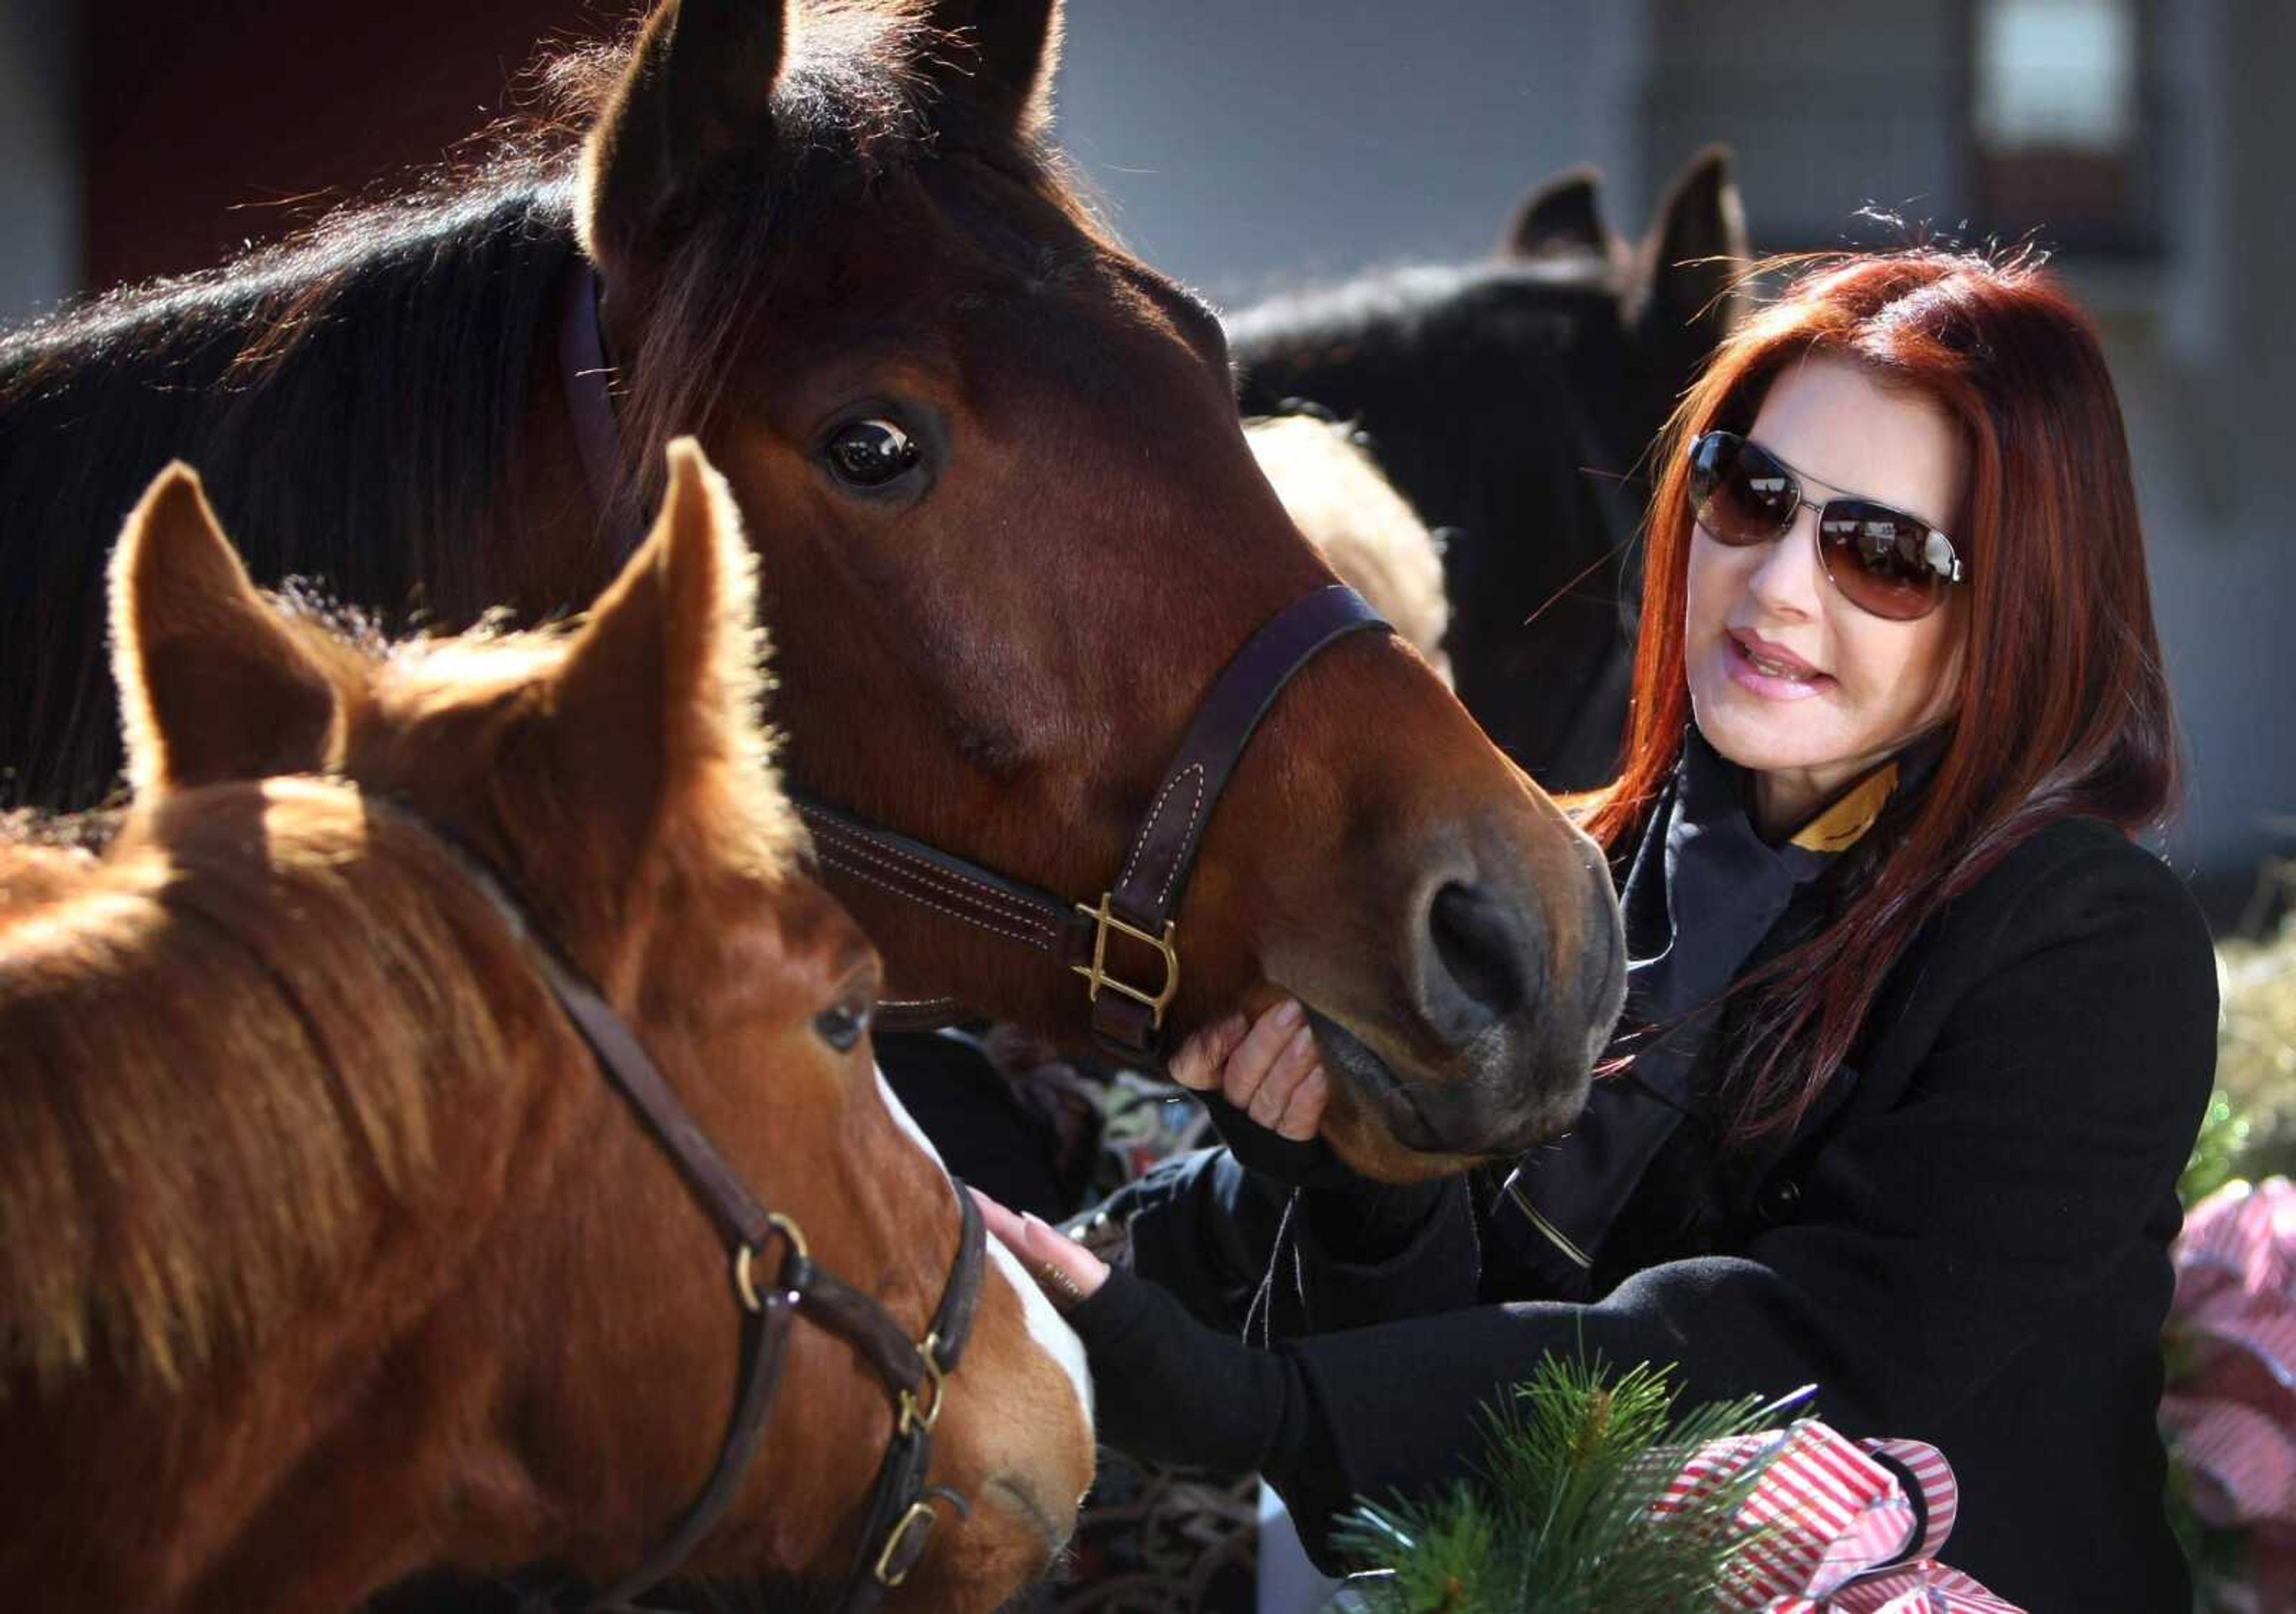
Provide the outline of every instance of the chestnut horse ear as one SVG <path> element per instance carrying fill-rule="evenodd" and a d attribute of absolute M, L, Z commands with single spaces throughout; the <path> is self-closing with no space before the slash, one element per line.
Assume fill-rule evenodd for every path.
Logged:
<path fill-rule="evenodd" d="M 1688 375 L 1731 330 L 1736 316 L 1735 288 L 1749 266 L 1750 249 L 1741 200 L 1731 174 L 1730 148 L 1717 144 L 1703 149 L 1677 178 L 1660 209 L 1659 220 L 1641 250 L 1639 266 L 1644 300 L 1636 318 L 1644 341 L 1661 357 L 1667 373 Z"/>
<path fill-rule="evenodd" d="M 670 443 L 666 499 L 649 537 L 588 612 L 550 683 L 548 743 L 556 785 L 578 793 L 617 829 L 617 845 L 604 849 L 618 872 L 630 868 L 644 856 L 666 813 L 691 790 L 731 767 L 754 781 L 767 774 L 767 749 L 760 721 L 763 643 L 756 616 L 756 563 L 727 486 L 690 437 Z"/>
<path fill-rule="evenodd" d="M 1064 30 L 1062 0 L 934 0 L 927 18 L 931 26 L 950 36 L 959 49 L 954 55 L 935 61 L 932 70 L 944 96 L 958 100 L 1025 141 L 1044 134 L 1052 120 L 1052 86 L 1057 71 Z"/>
<path fill-rule="evenodd" d="M 324 770 L 340 743 L 340 705 L 325 670 L 254 586 L 217 520 L 196 474 L 178 461 L 161 472 L 130 514 L 109 566 L 109 605 L 113 671 L 119 694 L 129 781 L 137 792 Z"/>
<path fill-rule="evenodd" d="M 663 0 L 645 21 L 627 64 L 586 139 L 578 216 L 584 247 L 594 259 L 611 270 L 660 245 L 681 223 L 681 207 L 717 167 L 744 152 L 760 150 L 772 141 L 772 94 L 787 45 L 787 0 Z"/>
<path fill-rule="evenodd" d="M 1580 167 L 1542 183 L 1526 193 L 1500 246 L 1503 255 L 1529 258 L 1588 254 L 1607 259 L 1613 256 L 1614 241 L 1601 219 L 1598 198 L 1599 175 L 1593 168 Z"/>

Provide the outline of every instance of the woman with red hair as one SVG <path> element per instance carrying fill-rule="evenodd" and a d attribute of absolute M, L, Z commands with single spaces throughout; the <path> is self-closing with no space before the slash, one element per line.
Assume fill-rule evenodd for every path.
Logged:
<path fill-rule="evenodd" d="M 1845 1434 L 1916 1438 L 1941 1447 L 1962 1483 L 1948 1561 L 2031 1608 L 2164 1610 L 2190 1606 L 2182 1561 L 2164 1520 L 2156 1415 L 2177 1179 L 2210 1088 L 2216 999 L 2210 936 L 2177 878 L 2130 837 L 2161 822 L 2175 796 L 2174 728 L 2154 632 L 2129 462 L 2114 391 L 2090 324 L 2035 261 L 1923 250 L 1798 262 L 1791 285 L 1726 340 L 1669 427 L 1647 533 L 1646 602 L 1621 775 L 1579 806 L 1618 874 L 1632 959 L 1627 1018 L 1578 1127 L 1521 1159 L 1414 1189 L 1352 1180 L 1314 1137 L 1325 1089 L 1313 1026 L 1288 1002 L 1201 1033 L 1174 1061 L 1175 1076 L 1206 1091 L 1232 1147 L 1175 1163 L 1126 1205 L 1126 1271 L 1041 1225 L 998 1219 L 1091 1348 L 1104 1440 L 1149 1459 L 1261 1469 L 1315 1538 L 1354 1497 L 1431 1490 L 1466 1473 L 1480 1451 L 1480 1411 L 1551 1351 L 1674 1364 L 1692 1401 L 1816 1388 L 1818 1412 Z M 1263 1349 L 1236 1343 L 1237 1308 L 1256 1295 L 1270 1315 Z"/>

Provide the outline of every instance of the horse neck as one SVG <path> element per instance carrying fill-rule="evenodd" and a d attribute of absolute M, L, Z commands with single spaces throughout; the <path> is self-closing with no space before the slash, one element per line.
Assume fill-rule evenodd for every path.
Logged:
<path fill-rule="evenodd" d="M 499 1430 L 504 1363 L 522 1332 L 512 1314 L 530 1217 L 515 1208 L 522 1195 L 538 1196 L 578 1133 L 594 1127 L 596 1094 L 584 1082 L 504 1080 L 495 1099 L 458 1109 L 434 1179 L 457 1188 L 387 1225 L 379 1220 L 367 1258 L 275 1331 L 273 1348 L 203 1375 L 164 1400 L 111 1374 L 92 1376 L 12 1426 L 0 1510 L 20 1526 L 0 1553 L 0 1602 L 11 1607 L 84 1606 L 197 1614 L 297 1614 L 312 1608 L 349 1608 L 444 1555 L 466 1562 L 514 1565 L 543 1555 L 554 1508 Z"/>
<path fill-rule="evenodd" d="M 76 809 L 106 793 L 119 765 L 117 710 L 103 658 L 103 569 L 120 517 L 157 463 L 176 456 L 194 465 L 257 580 L 317 578 L 332 598 L 376 612 L 388 627 L 410 610 L 449 630 L 498 605 L 533 621 L 592 597 L 620 560 L 601 542 L 562 397 L 557 350 L 558 314 L 576 248 L 562 184 L 547 176 L 426 225 L 420 251 L 381 225 L 375 240 L 285 253 L 202 276 L 192 295 L 163 283 L 19 335 L 6 344 L 0 383 L 0 572 L 14 584 L 0 604 L 0 689 L 26 692 L 0 700 L 0 758 L 17 769 L 0 783 L 0 804 Z"/>

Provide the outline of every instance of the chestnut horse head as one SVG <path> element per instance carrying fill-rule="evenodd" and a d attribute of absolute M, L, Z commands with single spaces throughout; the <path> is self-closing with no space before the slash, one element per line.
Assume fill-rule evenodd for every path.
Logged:
<path fill-rule="evenodd" d="M 805 5 L 777 0 L 668 0 L 627 50 L 591 62 L 578 152 L 508 161 L 464 189 L 340 218 L 308 241 L 197 283 L 112 299 L 0 344 L 0 554 L 16 588 L 0 594 L 0 763 L 32 789 L 96 790 L 104 760 L 72 739 L 103 706 L 69 666 L 84 638 L 77 534 L 9 547 L 56 510 L 97 507 L 155 447 L 197 459 L 259 578 L 311 570 L 357 603 L 462 622 L 496 602 L 535 614 L 594 591 L 631 511 L 650 508 L 663 443 L 693 432 L 726 476 L 767 568 L 789 778 L 811 797 L 1072 902 L 1108 891 L 1178 741 L 1219 670 L 1260 625 L 1332 578 L 1256 469 L 1241 431 L 1220 324 L 1197 300 L 1120 249 L 1067 184 L 1046 129 L 1061 18 L 1054 0 Z M 1337 1087 L 1325 1129 L 1343 1155 L 1375 1176 L 1414 1178 L 1533 1143 L 1572 1118 L 1623 991 L 1618 916 L 1599 856 L 1488 742 L 1423 661 L 1387 635 L 1357 634 L 1323 652 L 1277 697 L 1210 820 L 1178 922 L 1179 984 L 1168 1033 L 1285 992 L 1308 1003 Z M 886 956 L 895 996 L 947 999 L 1078 1043 L 1089 1024 L 1082 982 L 1054 962 L 931 906 L 898 903 L 847 864 L 829 877 Z M 586 317 L 593 272 L 615 410 L 602 427 L 623 484 L 594 497 L 581 448 L 601 431 L 561 350 L 567 314 Z M 450 487 L 417 499 L 407 466 L 439 466 Z M 312 492 L 337 471 L 357 498 Z"/>
<path fill-rule="evenodd" d="M 677 450 L 661 521 L 578 628 L 380 645 L 257 594 L 187 471 L 167 472 L 132 518 L 112 572 L 115 645 L 136 797 L 102 856 L 14 840 L 0 848 L 0 1041 L 10 1050 L 0 1151 L 0 1430 L 8 1449 L 0 1599 L 10 1606 L 253 1610 L 348 1607 L 422 1566 L 553 1564 L 609 1585 L 648 1559 L 693 1502 L 727 1435 L 748 1331 L 743 1301 L 775 1269 L 736 1283 L 722 1232 L 553 997 L 552 971 L 587 977 L 748 1190 L 800 1230 L 813 1264 L 874 1298 L 901 1346 L 925 1335 L 964 1244 L 956 1192 L 875 1076 L 865 1031 L 879 964 L 851 919 L 795 867 L 803 840 L 765 759 L 750 558 L 722 487 L 691 447 Z M 946 1376 L 928 1479 L 970 1499 L 967 1517 L 942 1516 L 896 1606 L 986 1610 L 1044 1568 L 1069 1528 L 1092 1463 L 1081 1350 L 1008 1258 L 990 1255 L 964 1356 Z M 779 1348 L 778 1413 L 692 1564 L 703 1571 L 836 1580 L 864 1557 L 860 1513 L 898 1405 L 864 1353 L 800 1303 Z"/>

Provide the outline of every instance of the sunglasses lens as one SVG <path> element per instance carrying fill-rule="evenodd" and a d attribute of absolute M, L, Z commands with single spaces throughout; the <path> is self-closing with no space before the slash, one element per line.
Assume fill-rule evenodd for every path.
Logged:
<path fill-rule="evenodd" d="M 1693 447 L 1689 492 L 1694 520 L 1715 539 L 1727 545 L 1744 546 L 1775 540 L 1787 528 L 1798 503 L 1799 491 L 1790 471 L 1758 447 L 1732 432 L 1717 430 L 1702 435 Z"/>
<path fill-rule="evenodd" d="M 1933 553 L 1943 543 L 1927 524 L 1887 507 L 1857 500 L 1838 500 L 1824 507 L 1819 525 L 1819 545 L 1829 576 L 1849 601 L 1875 615 L 1895 620 L 1911 620 L 1926 615 L 1941 602 L 1949 580 Z M 1944 563 L 1950 568 L 1949 548 Z"/>

